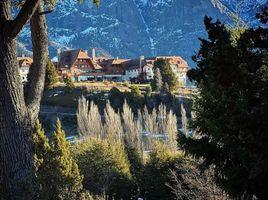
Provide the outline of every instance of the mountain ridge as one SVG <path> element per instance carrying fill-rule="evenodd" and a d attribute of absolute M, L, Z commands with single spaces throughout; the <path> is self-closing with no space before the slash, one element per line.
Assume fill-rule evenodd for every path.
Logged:
<path fill-rule="evenodd" d="M 67 0 L 58 3 L 54 12 L 47 17 L 50 43 L 50 53 L 52 57 L 56 55 L 56 49 L 81 48 L 89 50 L 94 47 L 100 50 L 96 52 L 114 57 L 135 58 L 141 55 L 147 56 L 164 55 L 180 55 L 191 63 L 191 57 L 198 48 L 199 44 L 198 37 L 206 37 L 205 31 L 203 25 L 203 19 L 204 15 L 209 15 L 216 19 L 216 17 L 227 23 L 231 23 L 230 17 L 218 8 L 220 3 L 226 6 L 230 12 L 234 12 L 236 7 L 234 0 L 130 0 L 119 0 L 115 1 L 111 0 L 102 1 L 100 7 L 96 8 L 93 4 L 88 1 L 82 4 L 78 4 L 76 0 Z M 243 4 L 241 13 L 243 20 L 248 21 L 252 19 L 252 14 L 249 13 L 248 8 L 251 7 L 257 8 L 264 3 L 265 0 L 259 0 L 254 3 L 253 0 L 241 1 L 236 2 L 247 2 L 247 4 Z M 29 38 L 29 27 L 25 27 L 19 39 L 27 49 L 30 49 Z"/>

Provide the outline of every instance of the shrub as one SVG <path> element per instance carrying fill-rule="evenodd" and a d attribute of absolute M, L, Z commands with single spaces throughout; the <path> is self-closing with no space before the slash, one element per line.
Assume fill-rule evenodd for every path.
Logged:
<path fill-rule="evenodd" d="M 84 187 L 95 195 L 99 195 L 104 194 L 117 199 L 123 198 L 124 199 L 130 199 L 133 189 L 133 180 L 130 171 L 130 166 L 125 153 L 122 145 L 114 145 L 107 141 L 109 140 L 99 140 L 94 138 L 90 138 L 75 146 L 73 150 L 74 155 L 82 174 L 84 175 Z"/>

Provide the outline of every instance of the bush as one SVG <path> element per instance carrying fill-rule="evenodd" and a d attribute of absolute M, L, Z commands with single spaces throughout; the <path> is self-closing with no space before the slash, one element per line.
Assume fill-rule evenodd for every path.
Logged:
<path fill-rule="evenodd" d="M 81 172 L 84 176 L 84 181 L 83 183 L 84 187 L 95 195 L 105 194 L 116 199 L 130 199 L 133 189 L 133 180 L 130 171 L 130 166 L 122 145 L 112 145 L 106 140 L 99 140 L 91 138 L 85 141 L 74 147 L 73 152 L 78 165 Z"/>
<path fill-rule="evenodd" d="M 132 95 L 135 97 L 137 96 L 141 96 L 141 92 L 139 88 L 140 87 L 134 86 L 132 86 L 130 87 Z"/>
<path fill-rule="evenodd" d="M 124 102 L 124 98 L 123 95 L 120 90 L 116 87 L 114 87 L 110 90 L 110 94 L 109 99 L 111 103 L 111 105 L 115 108 L 117 108 L 121 106 L 121 104 L 122 106 Z"/>
<path fill-rule="evenodd" d="M 169 180 L 169 176 L 168 176 L 170 169 L 174 169 L 175 167 L 176 159 L 177 157 L 165 146 L 159 142 L 156 142 L 154 148 L 150 154 L 149 159 L 145 166 L 141 182 L 141 191 L 142 197 L 144 197 L 149 200 L 159 199 L 164 200 L 168 200 L 173 199 L 172 191 L 171 190 L 166 184 Z"/>
<path fill-rule="evenodd" d="M 141 182 L 141 189 L 142 197 L 144 197 L 148 200 L 152 200 L 159 199 L 163 200 L 180 199 L 189 200 L 196 199 L 196 200 L 229 199 L 215 184 L 213 180 L 212 171 L 207 171 L 204 175 L 199 171 L 197 167 L 197 163 L 190 159 L 184 156 L 180 152 L 175 153 L 163 144 L 157 141 L 152 151 L 149 155 L 149 159 L 145 166 Z"/>

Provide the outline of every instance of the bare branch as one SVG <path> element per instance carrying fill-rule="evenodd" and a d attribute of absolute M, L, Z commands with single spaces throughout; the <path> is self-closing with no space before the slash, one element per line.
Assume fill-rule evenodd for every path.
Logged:
<path fill-rule="evenodd" d="M 52 13 L 54 10 L 53 9 L 51 10 L 47 10 L 40 13 L 38 14 L 40 15 L 44 15 Z"/>
<path fill-rule="evenodd" d="M 13 28 L 11 36 L 13 38 L 17 36 L 22 29 L 25 24 L 29 21 L 35 12 L 37 8 L 40 1 L 41 0 L 26 0 L 26 1 L 23 5 L 19 13 L 15 19 L 14 20 L 12 24 L 12 28 Z"/>

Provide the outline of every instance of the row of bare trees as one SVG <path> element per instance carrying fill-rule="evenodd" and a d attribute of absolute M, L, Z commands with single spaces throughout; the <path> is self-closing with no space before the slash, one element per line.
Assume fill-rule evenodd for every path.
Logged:
<path fill-rule="evenodd" d="M 175 151 L 177 150 L 178 119 L 172 110 L 168 111 L 165 105 L 162 104 L 155 108 L 150 112 L 146 106 L 141 110 L 138 110 L 136 117 L 133 111 L 126 101 L 124 103 L 122 112 L 114 110 L 109 102 L 107 102 L 103 117 L 100 113 L 97 105 L 92 102 L 87 101 L 85 97 L 81 97 L 78 103 L 77 118 L 79 134 L 84 137 L 106 138 L 116 143 L 127 142 L 132 147 L 139 150 L 141 152 L 151 150 L 154 141 L 160 141 L 167 145 L 171 149 Z M 186 112 L 182 104 L 181 108 L 182 120 L 182 128 L 185 134 L 188 134 L 187 127 L 187 121 Z"/>

